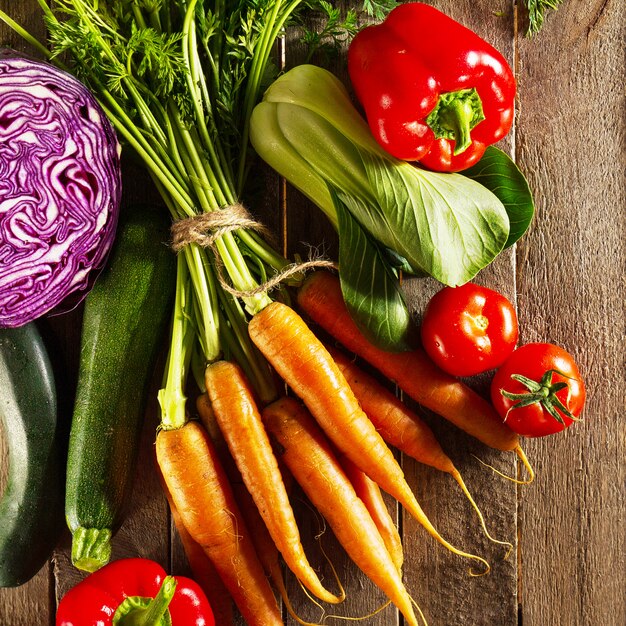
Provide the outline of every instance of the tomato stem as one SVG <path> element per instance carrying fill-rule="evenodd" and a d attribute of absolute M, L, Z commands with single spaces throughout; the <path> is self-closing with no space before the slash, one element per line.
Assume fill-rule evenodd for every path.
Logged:
<path fill-rule="evenodd" d="M 561 381 L 552 383 L 554 373 L 571 380 L 576 380 L 555 369 L 551 369 L 546 371 L 539 382 L 518 374 L 512 374 L 511 378 L 520 383 L 528 389 L 528 393 L 512 393 L 502 389 L 501 394 L 507 399 L 517 401 L 509 409 L 505 417 L 505 422 L 511 410 L 522 408 L 538 403 L 555 419 L 561 424 L 565 426 L 565 422 L 559 411 L 573 421 L 578 421 L 577 417 L 573 415 L 566 405 L 569 401 L 570 391 L 568 382 Z M 556 394 L 566 388 L 569 389 L 565 405 Z"/>

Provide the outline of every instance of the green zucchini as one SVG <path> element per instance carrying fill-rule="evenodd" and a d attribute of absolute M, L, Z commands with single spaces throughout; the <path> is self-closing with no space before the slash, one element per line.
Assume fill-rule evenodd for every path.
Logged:
<path fill-rule="evenodd" d="M 57 398 L 53 372 L 44 343 L 34 323 L 20 327 L 0 330 L 0 417 L 8 451 L 8 478 L 0 506 L 0 587 L 11 587 L 21 585 L 33 577 L 45 563 L 56 544 L 63 526 L 63 448 L 57 420 Z"/>
<path fill-rule="evenodd" d="M 79 569 L 94 571 L 108 562 L 111 554 L 111 538 L 121 524 L 129 501 L 140 436 L 151 380 L 172 309 L 176 269 L 175 256 L 166 244 L 168 233 L 165 212 L 139 206 L 129 214 L 120 226 L 109 261 L 85 300 L 78 379 L 69 443 L 66 486 L 65 517 L 72 536 L 72 561 Z"/>

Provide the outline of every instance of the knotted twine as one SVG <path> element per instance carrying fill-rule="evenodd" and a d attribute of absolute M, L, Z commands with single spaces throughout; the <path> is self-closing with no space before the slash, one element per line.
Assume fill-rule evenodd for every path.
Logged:
<path fill-rule="evenodd" d="M 265 282 L 251 290 L 239 290 L 231 286 L 225 278 L 219 253 L 216 247 L 217 240 L 227 233 L 241 229 L 250 229 L 269 239 L 270 234 L 263 224 L 253 219 L 245 207 L 239 203 L 234 203 L 219 210 L 200 214 L 176 221 L 172 224 L 171 231 L 172 238 L 171 247 L 177 253 L 192 243 L 204 248 L 209 248 L 213 253 L 216 262 L 217 278 L 224 290 L 237 297 L 251 297 L 257 294 L 270 291 L 292 275 L 316 268 L 338 268 L 334 262 L 320 258 L 311 258 L 307 261 L 293 263 L 285 267 Z"/>

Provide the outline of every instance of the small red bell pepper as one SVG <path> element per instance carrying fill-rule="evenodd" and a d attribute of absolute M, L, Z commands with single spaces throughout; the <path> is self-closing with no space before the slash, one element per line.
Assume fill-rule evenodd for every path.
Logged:
<path fill-rule="evenodd" d="M 363 106 L 373 135 L 385 150 L 401 160 L 418 161 L 427 168 L 439 171 L 458 171 L 468 168 L 479 160 L 487 146 L 496 142 L 509 132 L 514 117 L 515 81 L 512 70 L 502 55 L 476 34 L 440 11 L 426 4 L 417 2 L 398 5 L 382 23 L 366 27 L 355 36 L 348 50 L 348 71 L 358 99 Z"/>
<path fill-rule="evenodd" d="M 200 587 L 192 579 L 176 576 L 167 576 L 165 571 L 157 562 L 140 558 L 131 558 L 114 561 L 93 573 L 75 586 L 63 597 L 58 607 L 56 621 L 56 626 L 176 626 L 215 626 L 213 614 L 207 599 Z"/>

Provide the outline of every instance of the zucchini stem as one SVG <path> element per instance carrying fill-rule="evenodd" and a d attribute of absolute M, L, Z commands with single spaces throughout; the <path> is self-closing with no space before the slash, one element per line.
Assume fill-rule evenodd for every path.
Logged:
<path fill-rule="evenodd" d="M 74 566 L 81 570 L 89 572 L 93 572 L 99 569 L 108 563 L 111 557 L 111 530 L 107 528 L 87 528 L 80 526 L 72 532 L 72 538 L 71 559 Z"/>

